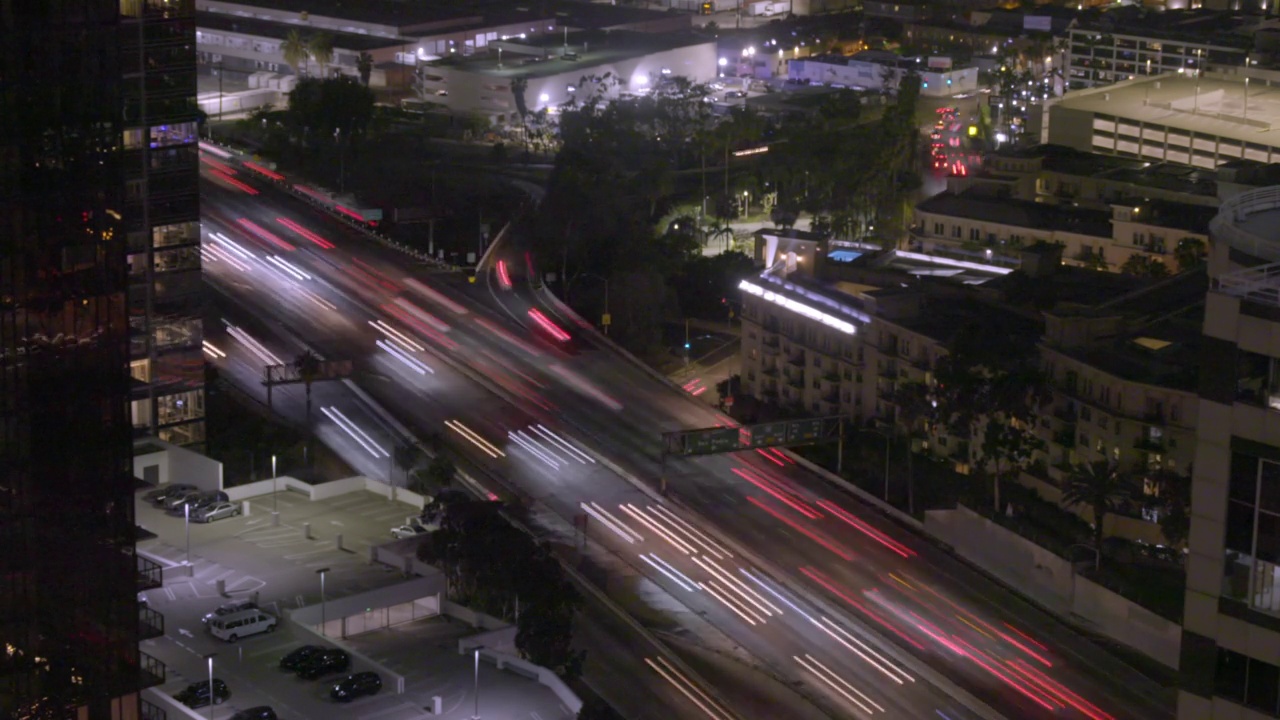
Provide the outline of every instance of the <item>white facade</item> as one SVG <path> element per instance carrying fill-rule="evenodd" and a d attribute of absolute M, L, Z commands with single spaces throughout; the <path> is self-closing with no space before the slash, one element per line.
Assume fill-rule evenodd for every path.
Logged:
<path fill-rule="evenodd" d="M 790 60 L 788 64 L 788 79 L 804 82 L 876 91 L 886 90 L 894 92 L 907 70 L 899 64 L 889 64 L 853 57 L 823 56 L 814 58 Z M 943 70 L 922 68 L 917 71 L 921 80 L 921 96 L 944 97 L 962 93 L 971 93 L 977 91 L 978 69 L 970 67 Z"/>
<path fill-rule="evenodd" d="M 717 75 L 717 53 L 715 41 L 708 41 L 646 54 L 596 53 L 580 53 L 578 60 L 563 60 L 557 51 L 548 58 L 531 65 L 522 65 L 521 61 L 528 57 L 506 52 L 503 67 L 499 68 L 496 58 L 480 58 L 454 63 L 429 64 L 422 69 L 422 87 L 427 92 L 426 101 L 451 112 L 477 114 L 501 120 L 509 119 L 517 110 L 511 87 L 512 80 L 521 76 L 526 79 L 525 101 L 530 112 L 558 107 L 571 101 L 582 78 L 589 75 L 602 76 L 607 73 L 624 80 L 618 91 L 632 93 L 651 87 L 666 75 L 684 76 L 697 83 L 711 82 Z"/>

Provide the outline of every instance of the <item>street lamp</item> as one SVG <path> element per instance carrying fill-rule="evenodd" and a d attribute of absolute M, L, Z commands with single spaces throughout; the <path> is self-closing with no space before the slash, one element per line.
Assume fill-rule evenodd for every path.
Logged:
<path fill-rule="evenodd" d="M 471 720 L 480 720 L 479 699 L 479 681 L 480 653 L 484 646 L 478 646 L 474 648 L 474 690 L 475 698 L 474 713 Z"/>
<path fill-rule="evenodd" d="M 191 563 L 190 558 L 190 502 L 184 502 L 184 511 L 186 543 L 186 559 L 185 564 L 189 567 Z"/>
<path fill-rule="evenodd" d="M 889 501 L 889 483 L 890 461 L 890 442 L 891 436 L 887 429 L 878 424 L 876 428 L 863 429 L 858 432 L 881 435 L 885 438 L 885 465 L 883 491 L 883 499 L 887 504 Z"/>
<path fill-rule="evenodd" d="M 325 577 L 330 568 L 327 567 L 316 570 L 316 573 L 320 576 L 321 598 L 321 632 L 322 636 L 327 636 L 326 631 L 326 604 L 325 581 Z"/>
<path fill-rule="evenodd" d="M 279 526 L 279 518 L 277 498 L 278 498 L 278 484 L 277 461 L 277 456 L 273 454 L 271 457 L 272 469 L 273 492 L 272 497 L 273 501 L 272 520 L 272 526 Z"/>
<path fill-rule="evenodd" d="M 211 653 L 204 656 L 207 662 L 208 672 L 209 713 L 210 720 L 213 720 L 214 708 L 213 665 L 213 658 L 218 653 Z"/>

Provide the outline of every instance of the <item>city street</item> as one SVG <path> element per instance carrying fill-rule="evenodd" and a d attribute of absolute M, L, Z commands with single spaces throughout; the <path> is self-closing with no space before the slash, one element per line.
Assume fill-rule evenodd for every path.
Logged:
<path fill-rule="evenodd" d="M 356 361 L 359 385 L 399 419 L 442 433 L 496 482 L 509 482 L 566 518 L 585 518 L 592 533 L 778 673 L 803 687 L 807 697 L 837 715 L 908 717 L 991 717 L 987 704 L 1008 717 L 1157 718 L 1171 716 L 1171 704 L 1144 678 L 1012 594 L 798 466 L 786 453 L 747 453 L 667 462 L 667 477 L 676 502 L 660 502 L 654 492 L 663 432 L 732 422 L 613 351 L 549 298 L 526 287 L 525 255 L 517 248 L 501 252 L 482 281 L 470 286 L 460 278 L 404 271 L 409 263 L 241 171 L 230 184 L 225 173 L 205 183 L 206 274 L 214 285 L 255 310 L 264 322 L 279 322 L 326 356 Z M 341 427 L 373 461 L 386 462 L 339 419 L 315 416 L 322 433 Z M 219 349 L 252 367 L 252 348 L 238 340 Z"/>

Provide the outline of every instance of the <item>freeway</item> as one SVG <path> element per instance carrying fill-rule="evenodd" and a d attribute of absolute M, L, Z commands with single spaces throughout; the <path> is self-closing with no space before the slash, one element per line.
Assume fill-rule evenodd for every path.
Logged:
<path fill-rule="evenodd" d="M 652 491 L 662 432 L 731 423 L 619 356 L 545 297 L 527 288 L 524 255 L 515 248 L 474 285 L 419 269 L 322 216 L 246 172 L 207 163 L 204 254 L 209 282 L 332 358 L 348 358 L 385 380 L 362 383 L 379 402 L 418 428 L 438 428 L 495 478 L 506 478 L 565 517 L 585 517 L 590 531 L 784 677 L 804 685 L 808 696 L 834 716 L 981 718 L 987 705 L 1010 717 L 1153 718 L 1171 716 L 1170 706 L 1147 681 L 1069 630 L 909 532 L 903 531 L 800 467 L 786 453 L 747 453 L 673 462 L 667 472 L 677 503 L 661 502 Z M 350 434 L 379 468 L 386 463 L 385 449 L 369 448 L 341 417 L 325 415 L 318 423 Z"/>

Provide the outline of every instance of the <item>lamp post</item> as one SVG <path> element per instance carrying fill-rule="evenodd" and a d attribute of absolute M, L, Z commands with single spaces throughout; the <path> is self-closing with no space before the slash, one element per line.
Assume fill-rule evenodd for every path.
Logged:
<path fill-rule="evenodd" d="M 1076 544 L 1068 547 L 1065 554 L 1070 567 L 1071 576 L 1070 597 L 1068 611 L 1070 613 L 1074 607 L 1074 602 L 1076 591 L 1076 577 L 1077 575 L 1074 562 L 1072 559 L 1074 550 L 1081 548 L 1094 552 L 1094 556 L 1095 568 L 1100 564 L 1100 553 L 1099 549 L 1088 545 L 1080 544 Z"/>
<path fill-rule="evenodd" d="M 881 435 L 885 438 L 885 465 L 883 489 L 883 499 L 887 504 L 889 501 L 889 483 L 890 461 L 890 443 L 891 437 L 886 428 L 878 426 L 875 428 L 858 430 L 858 432 Z"/>
<path fill-rule="evenodd" d="M 190 566 L 190 502 L 184 502 L 184 519 L 186 542 L 186 556 L 185 565 Z"/>
<path fill-rule="evenodd" d="M 273 526 L 278 526 L 279 522 L 278 503 L 277 504 L 278 491 L 277 455 L 271 455 L 273 489 L 272 498 L 273 502 L 272 519 Z"/>
<path fill-rule="evenodd" d="M 325 577 L 330 568 L 327 567 L 316 570 L 320 578 L 321 598 L 321 632 L 322 636 L 327 636 L 326 629 L 326 605 L 325 582 Z"/>
<path fill-rule="evenodd" d="M 223 73 L 223 62 L 219 60 L 218 65 L 219 93 L 219 108 L 218 119 L 221 120 L 223 115 Z M 213 135 L 212 130 L 212 123 L 210 123 L 209 130 L 210 139 Z"/>
<path fill-rule="evenodd" d="M 597 279 L 603 282 L 604 286 L 604 316 L 602 319 L 602 323 L 604 334 L 608 336 L 608 331 L 611 319 L 609 308 L 609 279 L 599 274 L 584 272 L 576 275 L 565 289 L 566 297 L 569 294 L 569 290 L 574 282 L 584 277 L 589 277 Z"/>
<path fill-rule="evenodd" d="M 208 672 L 209 713 L 210 720 L 213 720 L 214 708 L 213 665 L 213 658 L 218 653 L 211 653 L 204 656 L 207 662 Z"/>
<path fill-rule="evenodd" d="M 484 646 L 478 646 L 474 648 L 474 693 L 475 697 L 474 712 L 471 720 L 481 720 L 480 711 L 479 684 L 480 653 Z"/>

